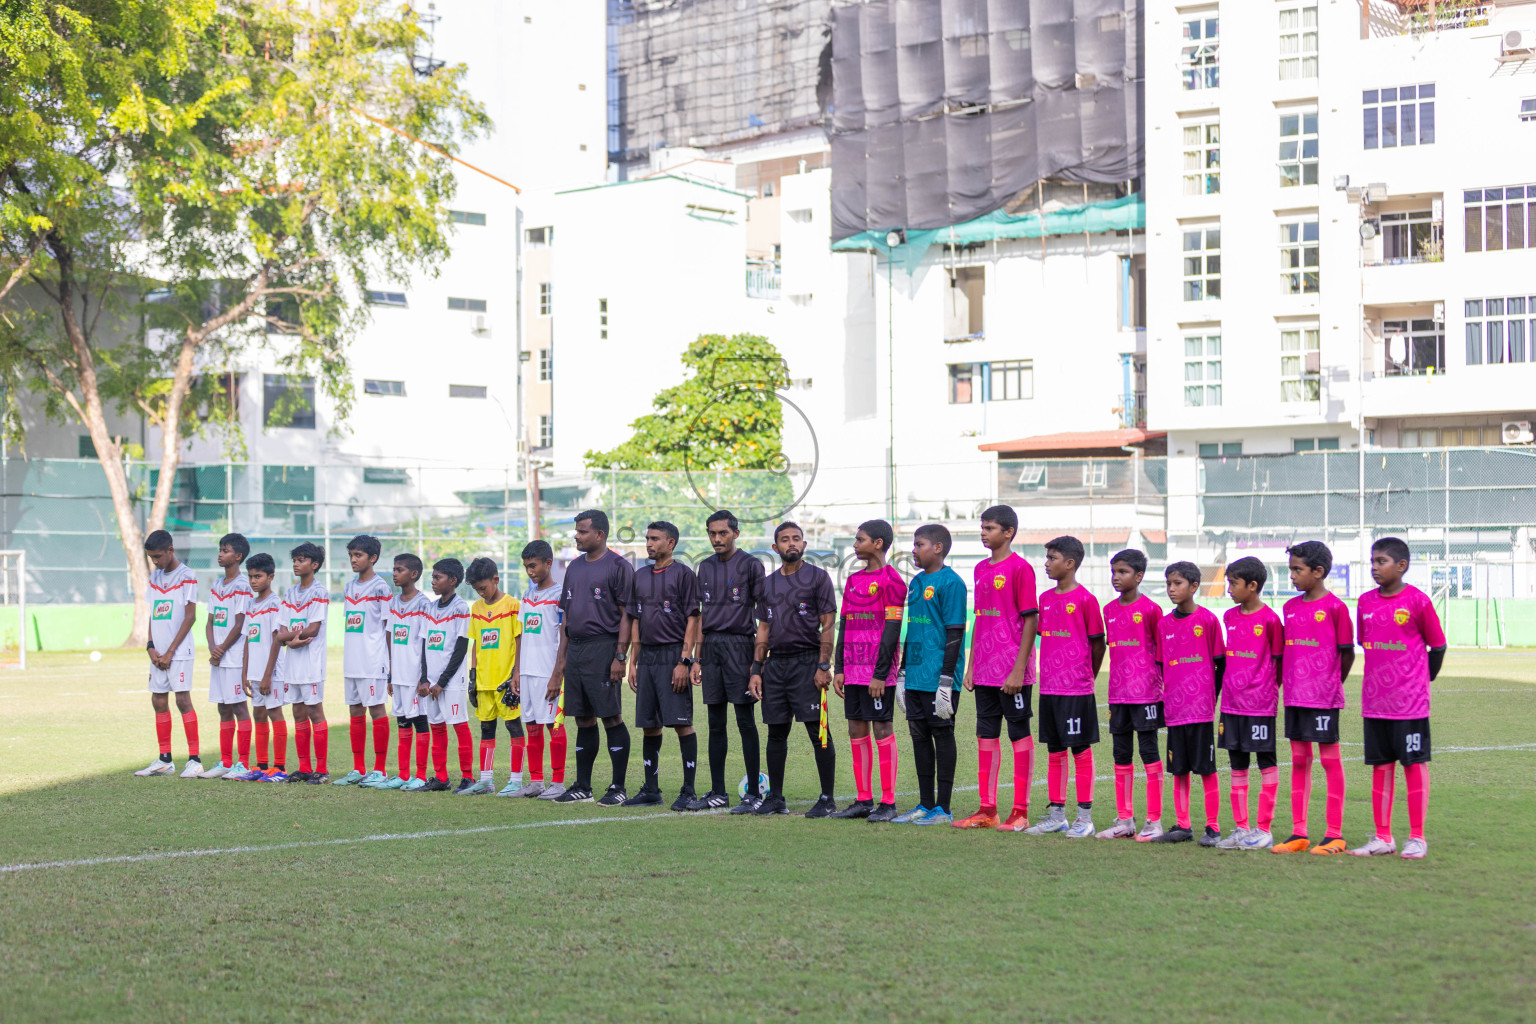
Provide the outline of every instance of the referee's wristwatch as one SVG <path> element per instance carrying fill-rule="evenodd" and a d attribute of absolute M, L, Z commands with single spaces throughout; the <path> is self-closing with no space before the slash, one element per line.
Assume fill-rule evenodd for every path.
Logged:
<path fill-rule="evenodd" d="M 831 671 L 832 666 L 830 662 L 819 662 L 817 666 L 819 671 Z"/>
<path fill-rule="evenodd" d="M 685 667 L 691 667 L 694 663 L 695 659 L 688 657 L 681 657 L 677 663 L 679 665 Z"/>
<path fill-rule="evenodd" d="M 614 660 L 623 663 L 627 661 L 628 653 L 627 651 L 619 650 L 614 654 Z"/>

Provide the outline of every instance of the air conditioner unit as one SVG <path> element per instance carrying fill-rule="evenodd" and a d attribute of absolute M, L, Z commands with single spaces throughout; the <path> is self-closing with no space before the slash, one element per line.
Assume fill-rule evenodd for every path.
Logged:
<path fill-rule="evenodd" d="M 1524 60 L 1533 56 L 1533 50 L 1536 50 L 1536 33 L 1529 29 L 1515 29 L 1504 32 L 1501 39 L 1501 51 L 1500 60 Z"/>
<path fill-rule="evenodd" d="M 1511 445 L 1518 444 L 1530 444 L 1533 440 L 1532 426 L 1530 421 L 1506 421 L 1502 424 L 1501 435 L 1503 443 Z"/>

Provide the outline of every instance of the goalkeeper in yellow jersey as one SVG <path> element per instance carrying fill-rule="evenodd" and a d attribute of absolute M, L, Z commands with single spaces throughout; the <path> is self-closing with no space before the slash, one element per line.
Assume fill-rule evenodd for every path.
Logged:
<path fill-rule="evenodd" d="M 519 599 L 501 591 L 498 565 L 485 557 L 473 559 L 466 572 L 466 579 L 479 598 L 472 606 L 468 636 L 472 645 L 470 700 L 481 727 L 479 750 L 480 774 L 477 782 L 456 792 L 466 795 L 518 796 L 523 786 L 524 729 L 521 715 L 517 664 L 518 636 L 521 631 Z M 505 722 L 510 744 L 510 780 L 498 794 L 493 783 L 497 722 Z"/>

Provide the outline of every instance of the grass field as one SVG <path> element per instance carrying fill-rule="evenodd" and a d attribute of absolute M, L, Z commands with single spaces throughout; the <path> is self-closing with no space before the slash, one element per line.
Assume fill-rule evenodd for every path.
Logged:
<path fill-rule="evenodd" d="M 228 1021 L 599 1020 L 870 1019 L 1095 1021 L 1144 1016 L 1174 1020 L 1531 1021 L 1536 1005 L 1536 655 L 1452 652 L 1436 688 L 1428 860 L 1288 856 L 790 818 L 746 819 L 517 800 L 132 777 L 156 749 L 140 652 L 110 652 L 98 665 L 77 654 L 36 656 L 31 670 L 0 672 L 0 1021 Z M 1353 845 L 1370 834 L 1370 784 L 1360 756 L 1358 719 L 1346 716 L 1347 837 Z M 961 716 L 958 811 L 975 809 L 973 722 L 969 699 Z M 802 733 L 791 745 L 789 796 L 814 796 L 814 770 Z M 1107 741 L 1097 749 L 1099 827 L 1114 817 Z M 332 768 L 349 766 L 345 708 L 331 701 Z M 205 749 L 217 750 L 216 718 L 201 675 L 196 690 Z M 675 742 L 669 737 L 661 765 L 669 798 L 679 781 Z M 840 790 L 852 789 L 846 740 L 837 722 Z M 1283 769 L 1276 833 L 1289 825 L 1289 772 Z M 904 728 L 902 790 L 916 790 Z M 1399 775 L 1398 837 L 1408 833 Z M 1311 817 L 1323 820 L 1321 771 Z M 733 736 L 732 783 L 743 774 Z M 186 751 L 176 722 L 177 763 Z"/>

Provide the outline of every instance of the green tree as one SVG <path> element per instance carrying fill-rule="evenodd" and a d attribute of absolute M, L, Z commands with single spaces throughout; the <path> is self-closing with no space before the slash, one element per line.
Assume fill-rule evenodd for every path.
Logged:
<path fill-rule="evenodd" d="M 158 530 L 165 522 L 185 437 L 221 423 L 228 411 L 216 369 L 236 353 L 269 345 L 290 372 L 315 375 L 342 420 L 352 399 L 345 346 L 368 318 L 362 296 L 369 272 L 384 266 L 395 281 L 434 271 L 449 249 L 448 203 L 456 184 L 446 154 L 490 126 L 484 111 L 463 89 L 463 65 L 418 76 L 410 58 L 425 38 L 410 9 L 394 0 L 335 0 L 317 5 L 247 0 L 11 0 L 0 15 L 0 283 L 0 382 L 42 393 L 47 413 L 85 425 L 104 469 L 137 597 L 147 588 L 148 569 L 124 460 L 126 447 L 107 432 L 106 409 L 143 414 L 162 436 L 158 483 L 143 527 Z M 141 643 L 148 627 L 141 599 L 130 643 Z M 5 425 L 15 437 L 20 421 L 13 413 Z"/>

